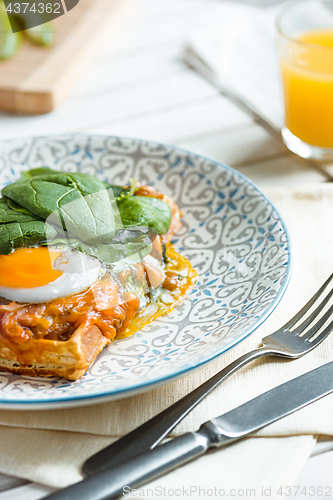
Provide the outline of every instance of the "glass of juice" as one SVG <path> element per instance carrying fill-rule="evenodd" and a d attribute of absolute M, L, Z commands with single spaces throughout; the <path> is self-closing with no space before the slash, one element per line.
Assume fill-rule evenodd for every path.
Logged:
<path fill-rule="evenodd" d="M 292 151 L 302 157 L 318 160 L 333 161 L 333 0 L 297 0 L 287 4 L 281 11 L 277 18 L 277 43 L 280 66 L 285 108 L 285 122 L 281 132 L 285 144 Z"/>

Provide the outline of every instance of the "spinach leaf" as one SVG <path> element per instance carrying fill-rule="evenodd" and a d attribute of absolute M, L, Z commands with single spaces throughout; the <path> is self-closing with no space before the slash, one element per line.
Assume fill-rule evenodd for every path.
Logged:
<path fill-rule="evenodd" d="M 46 225 L 45 222 L 37 218 L 32 213 L 13 210 L 7 203 L 6 199 L 2 198 L 0 200 L 0 254 L 9 254 L 15 248 L 32 245 L 39 243 L 47 238 L 47 237 L 54 238 L 57 233 L 55 229 Z"/>
<path fill-rule="evenodd" d="M 10 254 L 13 249 L 27 246 L 31 246 L 41 242 L 41 241 L 46 240 L 46 229 L 48 233 L 48 238 L 55 237 L 57 233 L 55 229 L 48 226 L 42 221 L 32 220 L 34 221 L 4 223 L 0 225 L 0 254 L 5 255 Z"/>
<path fill-rule="evenodd" d="M 78 237 L 88 242 L 110 241 L 115 231 L 114 213 L 107 192 L 103 183 L 95 177 L 88 174 L 78 173 L 70 174 L 61 172 L 51 173 L 40 175 L 16 182 L 3 188 L 1 193 L 37 216 L 45 220 L 49 218 L 48 222 L 65 230 L 72 236 Z"/>
<path fill-rule="evenodd" d="M 124 194 L 128 194 L 130 190 L 130 188 L 116 185 L 113 185 L 106 182 L 103 182 L 104 185 L 106 189 L 112 189 L 113 193 L 115 199 L 117 199 L 124 195 Z"/>
<path fill-rule="evenodd" d="M 27 171 L 23 171 L 20 178 L 17 182 L 25 181 L 33 177 L 39 176 L 42 175 L 57 174 L 60 172 L 46 167 L 38 167 L 40 168 L 31 169 Z"/>
<path fill-rule="evenodd" d="M 36 218 L 33 214 L 28 211 L 25 211 L 25 209 L 17 211 L 13 209 L 7 202 L 6 198 L 0 198 L 0 224 L 6 223 L 17 222 L 26 222 L 40 220 Z"/>
<path fill-rule="evenodd" d="M 104 262 L 111 263 L 124 258 L 141 259 L 151 251 L 151 242 L 146 228 L 159 234 L 166 234 L 171 221 L 171 210 L 167 203 L 155 198 L 135 196 L 136 181 L 132 178 L 130 187 L 117 186 L 103 182 L 90 174 L 60 172 L 45 168 L 37 168 L 23 173 L 20 179 L 14 183 L 3 188 L 1 192 L 3 196 L 0 200 L 0 254 L 8 254 L 15 248 L 39 244 L 51 246 L 63 245 L 74 248 L 99 258 Z M 115 201 L 109 196 L 108 189 L 112 189 Z M 117 206 L 121 220 L 118 215 Z"/>
<path fill-rule="evenodd" d="M 8 198 L 4 198 L 6 202 L 8 207 L 13 210 L 20 213 L 31 216 L 36 218 L 30 211 L 19 205 L 19 204 Z"/>
<path fill-rule="evenodd" d="M 125 243 L 120 243 L 114 240 L 108 244 L 102 244 L 95 247 L 89 247 L 85 244 L 81 244 L 80 250 L 88 254 L 96 257 L 103 262 L 109 264 L 115 263 L 122 259 L 130 259 L 136 261 L 134 262 L 140 261 L 152 251 L 152 243 L 148 235 L 141 235 L 141 236 Z"/>
<path fill-rule="evenodd" d="M 106 182 L 103 182 L 103 183 L 107 189 L 112 189 L 114 197 L 117 201 L 119 201 L 125 198 L 133 195 L 137 189 L 136 184 L 137 186 L 137 182 L 135 178 L 131 178 L 130 181 L 130 186 L 126 187 L 115 185 L 110 184 Z"/>
<path fill-rule="evenodd" d="M 133 196 L 121 200 L 117 203 L 121 219 L 124 227 L 146 226 L 147 227 L 158 234 L 164 234 L 168 231 L 171 221 L 171 210 L 168 204 L 156 198 L 143 196 Z"/>
<path fill-rule="evenodd" d="M 48 174 L 58 174 L 59 172 L 46 167 L 41 167 L 25 171 L 23 171 L 20 178 L 15 182 L 17 183 L 28 180 L 33 177 Z M 28 210 L 9 198 L 3 197 L 9 207 L 14 210 L 25 214 L 33 216 L 33 214 Z"/>
<path fill-rule="evenodd" d="M 66 238 L 66 234 L 61 237 L 59 234 L 53 239 L 41 244 L 47 246 L 69 247 L 78 250 L 87 254 L 98 258 L 103 262 L 111 264 L 125 258 L 129 258 L 135 261 L 141 260 L 152 251 L 152 242 L 147 231 L 135 228 L 135 230 L 122 230 L 118 232 L 111 242 L 104 244 L 99 244 L 95 246 L 91 246 L 86 243 L 74 238 Z"/>

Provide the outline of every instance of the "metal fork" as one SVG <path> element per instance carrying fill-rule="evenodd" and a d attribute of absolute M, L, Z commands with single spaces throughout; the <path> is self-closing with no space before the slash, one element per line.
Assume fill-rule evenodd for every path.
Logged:
<path fill-rule="evenodd" d="M 333 273 L 316 293 L 294 317 L 278 330 L 262 339 L 262 345 L 234 361 L 204 383 L 168 408 L 86 461 L 82 469 L 84 474 L 88 475 L 105 470 L 125 460 L 157 446 L 185 416 L 224 380 L 246 364 L 258 358 L 265 356 L 277 356 L 292 359 L 299 358 L 319 345 L 333 330 L 333 320 L 320 332 L 333 313 L 333 304 L 324 313 L 324 311 L 333 295 L 333 287 L 316 307 L 316 303 L 333 279 Z"/>

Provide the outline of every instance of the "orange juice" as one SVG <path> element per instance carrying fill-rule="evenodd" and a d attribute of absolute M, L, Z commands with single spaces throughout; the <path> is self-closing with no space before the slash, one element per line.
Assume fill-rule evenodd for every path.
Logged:
<path fill-rule="evenodd" d="M 280 52 L 281 60 L 281 68 L 285 105 L 285 114 L 286 126 L 292 134 L 308 144 L 326 148 L 333 148 L 333 27 L 305 32 L 292 40 L 287 38 L 284 43 L 284 49 Z"/>

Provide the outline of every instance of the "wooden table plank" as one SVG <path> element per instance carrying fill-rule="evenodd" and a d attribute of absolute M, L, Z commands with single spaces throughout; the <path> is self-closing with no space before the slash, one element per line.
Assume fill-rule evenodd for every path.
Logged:
<path fill-rule="evenodd" d="M 178 144 L 183 147 L 190 149 L 200 154 L 206 155 L 233 166 L 248 161 L 256 160 L 271 156 L 284 151 L 282 144 L 277 141 L 260 126 L 251 121 L 251 123 L 226 130 L 216 131 L 206 136 L 204 134 L 200 137 Z"/>
<path fill-rule="evenodd" d="M 114 92 L 125 87 L 140 85 L 144 83 L 148 83 L 159 78 L 164 78 L 180 72 L 183 68 L 183 64 L 179 59 L 179 54 L 181 42 L 177 41 L 156 47 L 155 46 L 147 48 L 138 53 L 134 52 L 125 56 L 103 57 L 98 60 L 84 76 L 72 92 L 71 95 L 78 97 L 88 96 L 101 90 L 104 91 Z"/>
<path fill-rule="evenodd" d="M 236 165 L 235 168 L 248 177 L 260 187 L 269 186 L 297 186 L 303 184 L 325 182 L 326 178 L 323 174 L 314 168 L 309 166 L 307 162 L 300 159 L 291 153 L 283 153 L 283 154 L 266 158 L 249 163 Z"/>
<path fill-rule="evenodd" d="M 95 126 L 108 119 L 112 120 L 142 115 L 148 112 L 157 111 L 172 107 L 176 107 L 185 103 L 217 95 L 217 91 L 198 77 L 193 77 L 190 71 L 184 70 L 178 74 L 147 83 L 139 84 L 133 88 L 119 90 L 115 92 L 97 92 L 87 98 L 78 99 L 73 98 L 48 115 L 19 117 L 2 113 L 0 119 L 1 134 L 3 138 L 16 136 L 39 135 L 70 132 L 79 130 L 83 127 L 89 127 L 91 133 Z"/>
<path fill-rule="evenodd" d="M 110 135 L 114 134 L 129 137 L 136 137 L 159 142 L 173 143 L 183 144 L 190 141 L 193 142 L 204 135 L 216 134 L 216 131 L 223 131 L 228 132 L 230 128 L 241 127 L 252 123 L 252 118 L 245 114 L 226 99 L 219 95 L 200 99 L 189 102 L 177 106 L 150 112 L 134 117 L 128 117 L 124 119 L 116 120 L 108 119 L 105 123 L 101 124 L 95 125 L 93 129 L 94 133 Z M 83 131 L 87 131 L 91 128 L 89 126 L 79 128 Z"/>

